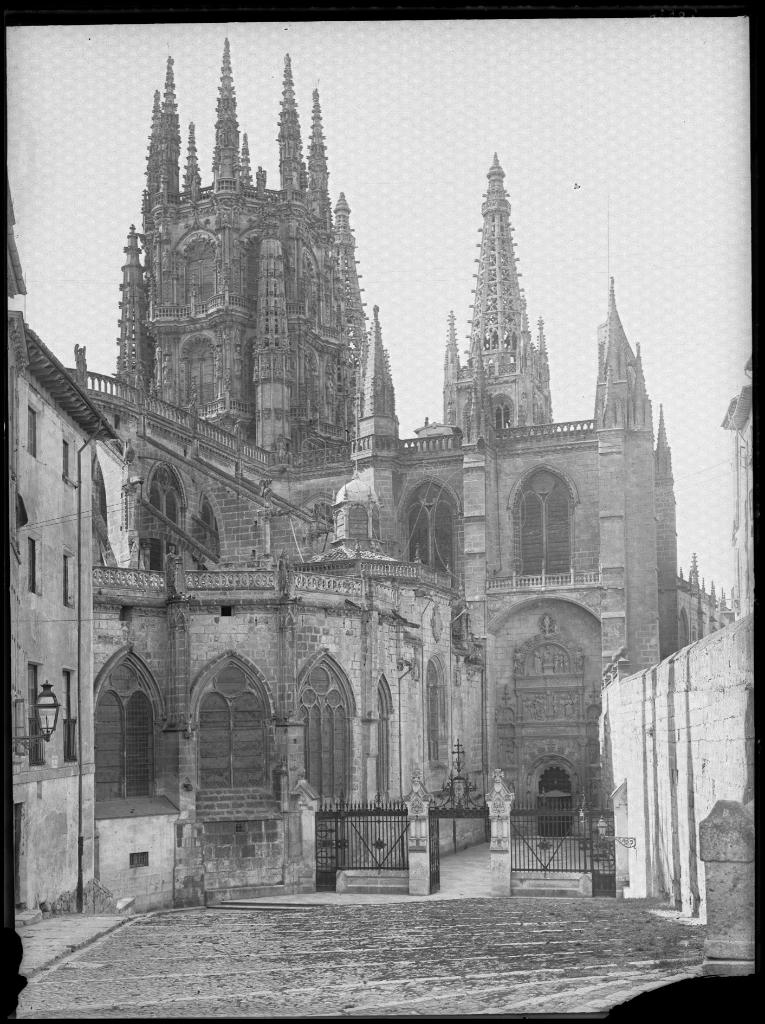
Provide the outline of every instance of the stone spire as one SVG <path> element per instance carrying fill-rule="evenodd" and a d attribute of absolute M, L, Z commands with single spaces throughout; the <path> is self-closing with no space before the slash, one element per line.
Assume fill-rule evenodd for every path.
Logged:
<path fill-rule="evenodd" d="M 213 172 L 216 190 L 221 187 L 221 183 L 235 181 L 239 175 L 239 128 L 236 111 L 236 100 L 231 65 L 229 40 L 225 38 L 224 45 L 215 126 L 215 145 L 213 159 Z"/>
<path fill-rule="evenodd" d="M 242 135 L 241 165 L 240 166 L 240 178 L 242 186 L 251 188 L 253 183 L 252 178 L 250 157 L 247 132 Z"/>
<path fill-rule="evenodd" d="M 184 191 L 189 194 L 195 200 L 201 187 L 201 178 L 199 169 L 195 137 L 195 126 L 193 122 L 189 123 L 187 157 L 184 178 Z"/>
<path fill-rule="evenodd" d="M 359 364 L 366 341 L 366 318 L 361 297 L 355 252 L 355 239 L 349 223 L 350 208 L 342 191 L 335 207 L 334 241 L 343 303 L 344 325 L 352 353 Z"/>
<path fill-rule="evenodd" d="M 689 586 L 698 588 L 699 584 L 699 576 L 697 559 L 697 555 L 694 551 L 692 554 L 691 564 L 688 577 Z"/>
<path fill-rule="evenodd" d="M 599 366 L 596 393 L 595 416 L 596 428 L 652 429 L 651 404 L 646 391 L 641 359 L 633 353 L 622 324 L 615 302 L 614 278 L 610 279 L 607 319 L 598 329 Z"/>
<path fill-rule="evenodd" d="M 161 99 L 160 90 L 155 90 L 154 95 L 151 130 L 149 140 L 146 175 L 147 179 L 147 189 L 149 201 L 149 205 L 153 204 L 154 198 L 160 187 L 161 116 Z"/>
<path fill-rule="evenodd" d="M 331 230 L 331 207 L 328 190 L 328 182 L 329 174 L 327 164 L 322 118 L 318 89 L 314 89 L 313 94 L 312 127 L 308 161 L 309 179 L 309 197 L 313 214 L 321 221 L 323 228 L 327 231 Z"/>
<path fill-rule="evenodd" d="M 655 475 L 656 479 L 673 479 L 671 456 L 671 450 L 668 444 L 665 426 L 663 410 L 663 405 L 660 405 L 660 413 L 657 438 L 657 442 L 655 452 Z"/>
<path fill-rule="evenodd" d="M 388 352 L 383 346 L 379 316 L 379 307 L 375 305 L 373 309 L 373 320 L 364 354 L 362 376 L 360 417 L 378 416 L 395 417 L 395 395 L 391 377 Z"/>
<path fill-rule="evenodd" d="M 282 190 L 303 191 L 307 188 L 307 175 L 304 161 L 298 113 L 295 97 L 290 57 L 288 53 L 285 57 L 284 75 L 278 138 L 280 155 L 280 181 Z"/>
<path fill-rule="evenodd" d="M 168 57 L 167 62 L 164 94 L 161 111 L 160 146 L 160 191 L 170 196 L 176 196 L 179 192 L 179 169 L 181 138 L 175 91 L 173 67 L 174 62 L 172 57 Z"/>
<path fill-rule="evenodd" d="M 444 387 L 443 391 L 444 411 L 444 423 L 451 425 L 457 425 L 457 384 L 460 373 L 460 363 L 456 332 L 456 325 L 454 312 L 450 311 L 448 318 L 448 326 L 444 366 Z"/>
<path fill-rule="evenodd" d="M 142 267 L 140 261 L 140 251 L 135 226 L 131 224 L 124 250 L 126 258 L 122 267 L 121 300 L 119 304 L 121 314 L 118 324 L 120 328 L 120 336 L 118 340 L 119 350 L 116 377 L 137 387 L 143 387 L 149 370 L 148 361 L 147 340 L 144 334 L 144 327 L 146 312 Z"/>

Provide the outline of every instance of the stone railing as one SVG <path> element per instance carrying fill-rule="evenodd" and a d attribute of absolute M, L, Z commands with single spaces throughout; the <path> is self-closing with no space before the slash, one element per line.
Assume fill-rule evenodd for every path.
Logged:
<path fill-rule="evenodd" d="M 229 308 L 247 312 L 251 311 L 255 304 L 243 296 L 237 294 L 221 292 L 207 298 L 189 303 L 151 303 L 149 314 L 149 320 L 166 319 L 180 319 L 205 315 L 218 309 Z"/>
<path fill-rule="evenodd" d="M 326 592 L 350 595 L 362 597 L 362 579 L 348 576 L 339 576 L 319 574 L 311 572 L 294 571 L 291 575 L 294 589 L 312 592 Z"/>
<path fill-rule="evenodd" d="M 579 437 L 595 434 L 595 423 L 593 419 L 581 421 L 569 421 L 558 423 L 528 425 L 503 429 L 496 432 L 497 440 L 533 440 L 538 438 L 561 437 Z"/>
<path fill-rule="evenodd" d="M 87 371 L 87 389 L 99 395 L 117 398 L 136 404 L 140 403 L 140 392 L 135 388 L 108 375 Z"/>
<path fill-rule="evenodd" d="M 362 437 L 352 439 L 351 446 L 353 454 L 369 451 L 394 451 L 398 450 L 399 443 L 396 438 L 369 435 Z"/>
<path fill-rule="evenodd" d="M 311 569 L 321 572 L 337 573 L 341 571 L 346 577 L 351 575 L 359 577 L 363 574 L 376 578 L 389 579 L 400 579 L 433 585 L 446 589 L 453 589 L 454 583 L 451 574 L 443 573 L 415 563 L 404 563 L 381 561 L 362 558 L 340 563 L 336 562 L 321 562 L 311 563 Z"/>
<path fill-rule="evenodd" d="M 461 448 L 461 435 L 455 434 L 424 437 L 418 437 L 399 440 L 398 447 L 400 451 L 415 454 L 432 454 L 438 452 L 452 451 Z"/>
<path fill-rule="evenodd" d="M 273 590 L 276 584 L 276 575 L 274 570 L 246 570 L 238 571 L 214 570 L 212 571 L 186 571 L 185 576 L 186 589 L 194 590 Z"/>
<path fill-rule="evenodd" d="M 600 585 L 600 571 L 579 572 L 531 575 L 515 575 L 507 577 L 494 577 L 487 580 L 487 590 L 505 592 L 544 589 L 556 589 Z"/>
<path fill-rule="evenodd" d="M 93 568 L 93 589 L 128 590 L 135 591 L 147 594 L 163 594 L 166 588 L 166 578 L 164 572 L 158 571 L 97 566 Z"/>

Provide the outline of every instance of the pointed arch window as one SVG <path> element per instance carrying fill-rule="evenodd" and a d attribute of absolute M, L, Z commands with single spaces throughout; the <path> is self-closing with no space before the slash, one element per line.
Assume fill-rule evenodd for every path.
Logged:
<path fill-rule="evenodd" d="M 313 667 L 302 688 L 299 702 L 301 714 L 305 725 L 305 762 L 307 779 L 323 798 L 336 798 L 350 789 L 350 726 L 351 710 L 341 679 L 327 662 Z"/>
<path fill-rule="evenodd" d="M 566 573 L 571 571 L 571 522 L 573 505 L 568 487 L 562 479 L 546 470 L 539 470 L 531 476 L 523 486 L 515 508 L 516 570 L 525 575 Z"/>
<path fill-rule="evenodd" d="M 424 484 L 416 490 L 408 510 L 407 520 L 408 532 L 408 557 L 410 561 L 419 561 L 441 572 L 453 571 L 455 563 L 455 553 L 454 538 L 456 511 L 453 500 L 441 485 L 432 481 Z"/>
<path fill-rule="evenodd" d="M 376 785 L 377 793 L 382 797 L 386 796 L 390 788 L 390 724 L 392 712 L 392 702 L 386 679 L 382 676 L 378 683 L 377 704 L 378 723 L 377 728 L 377 770 Z"/>
<path fill-rule="evenodd" d="M 680 648 L 687 646 L 689 642 L 689 631 L 688 618 L 684 609 L 681 609 L 679 619 L 679 644 Z"/>
<path fill-rule="evenodd" d="M 98 698 L 95 719 L 95 793 L 96 801 L 154 795 L 154 712 L 151 700 L 142 689 L 137 674 L 132 666 L 124 664 L 112 672 L 107 685 Z"/>
<path fill-rule="evenodd" d="M 436 663 L 432 659 L 428 664 L 426 677 L 427 731 L 428 759 L 432 762 L 436 762 L 447 756 L 448 737 L 447 733 L 446 694 L 441 673 Z"/>
<path fill-rule="evenodd" d="M 161 464 L 152 477 L 149 492 L 149 503 L 178 526 L 184 527 L 184 515 L 179 481 L 173 470 Z M 167 541 L 155 535 L 149 539 L 149 569 L 162 571 L 167 551 Z M 159 525 L 155 520 L 150 520 L 150 529 L 156 530 Z"/>
<path fill-rule="evenodd" d="M 270 712 L 264 694 L 250 686 L 243 670 L 237 665 L 229 663 L 219 672 L 213 681 L 212 688 L 202 699 L 199 712 L 199 784 L 201 789 L 222 788 L 265 788 L 268 784 L 268 774 L 270 762 Z"/>
<path fill-rule="evenodd" d="M 216 519 L 211 504 L 207 498 L 203 497 L 201 502 L 200 511 L 202 542 L 213 551 L 216 556 L 220 553 L 220 546 L 219 533 Z"/>
<path fill-rule="evenodd" d="M 185 300 L 187 304 L 191 303 L 192 297 L 198 302 L 203 302 L 214 294 L 215 288 L 215 261 L 213 247 L 209 241 L 200 241 L 189 248 L 185 253 L 186 261 L 186 293 Z"/>

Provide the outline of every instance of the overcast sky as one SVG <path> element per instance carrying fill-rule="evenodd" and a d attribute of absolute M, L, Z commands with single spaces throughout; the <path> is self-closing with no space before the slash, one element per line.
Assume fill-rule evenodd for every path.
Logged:
<path fill-rule="evenodd" d="M 730 540 L 733 514 L 728 432 L 719 428 L 729 401 L 745 381 L 743 367 L 751 348 L 750 199 L 748 27 L 744 18 L 415 21 L 20 27 L 8 29 L 8 158 L 17 242 L 27 285 L 26 320 L 69 366 L 74 344 L 86 344 L 89 369 L 114 373 L 122 250 L 130 223 L 139 224 L 153 92 L 163 86 L 167 55 L 174 56 L 184 164 L 188 121 L 194 121 L 204 184 L 210 184 L 213 132 L 223 39 L 230 38 L 240 129 L 248 132 L 252 164 L 268 170 L 268 188 L 278 187 L 277 130 L 284 52 L 291 54 L 304 143 L 310 126 L 311 90 L 320 87 L 333 203 L 342 189 L 349 202 L 368 309 L 379 304 L 384 342 L 390 350 L 401 436 L 410 436 L 426 417 L 441 420 L 443 358 L 449 309 L 456 314 L 462 350 L 466 345 L 486 175 L 495 149 L 504 168 L 530 322 L 544 316 L 550 358 L 553 410 L 556 421 L 592 417 L 597 363 L 596 329 L 606 312 L 609 254 L 620 316 L 633 347 L 640 342 L 655 424 L 663 402 L 676 482 L 679 560 L 685 570 L 697 550 L 701 575 L 729 591 L 733 576 Z"/>

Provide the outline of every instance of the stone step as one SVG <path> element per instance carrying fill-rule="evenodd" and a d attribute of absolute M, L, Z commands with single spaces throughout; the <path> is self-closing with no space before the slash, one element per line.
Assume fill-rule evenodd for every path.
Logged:
<path fill-rule="evenodd" d="M 409 874 L 406 870 L 376 873 L 359 870 L 349 870 L 347 871 L 339 871 L 337 877 L 336 890 L 339 894 L 346 893 L 362 893 L 373 894 L 377 893 L 398 894 L 409 894 Z"/>

